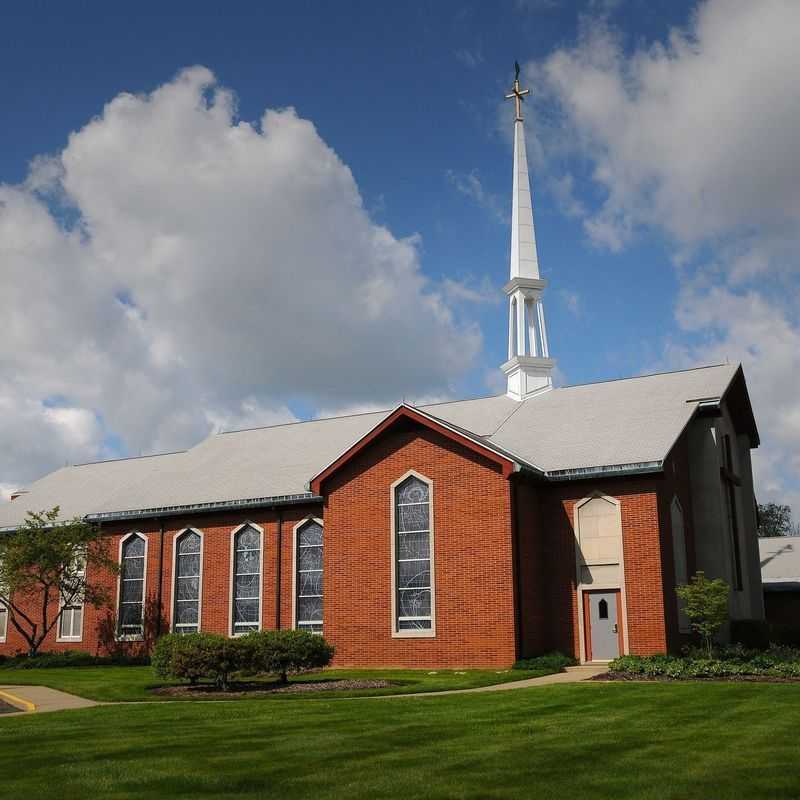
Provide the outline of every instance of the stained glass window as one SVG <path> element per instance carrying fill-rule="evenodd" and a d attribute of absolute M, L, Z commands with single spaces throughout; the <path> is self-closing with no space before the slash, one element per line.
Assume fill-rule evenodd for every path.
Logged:
<path fill-rule="evenodd" d="M 296 628 L 321 634 L 323 627 L 323 528 L 318 522 L 311 520 L 298 529 L 296 547 Z"/>
<path fill-rule="evenodd" d="M 197 633 L 200 628 L 200 617 L 201 554 L 202 538 L 198 532 L 188 529 L 177 539 L 175 557 L 175 576 L 173 622 L 173 627 L 176 633 Z"/>
<path fill-rule="evenodd" d="M 137 534 L 129 536 L 123 543 L 122 550 L 120 581 L 119 622 L 118 629 L 121 636 L 143 636 L 144 600 L 145 554 L 145 539 Z"/>
<path fill-rule="evenodd" d="M 395 489 L 395 495 L 396 619 L 396 631 L 432 630 L 431 577 L 430 491 L 428 484 L 412 475 Z"/>
<path fill-rule="evenodd" d="M 233 634 L 259 630 L 260 625 L 261 555 L 261 533 L 249 524 L 234 535 L 234 569 Z"/>

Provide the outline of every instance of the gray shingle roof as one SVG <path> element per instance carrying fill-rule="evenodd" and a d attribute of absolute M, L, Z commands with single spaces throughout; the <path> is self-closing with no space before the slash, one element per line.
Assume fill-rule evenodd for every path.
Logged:
<path fill-rule="evenodd" d="M 65 516 L 139 511 L 308 494 L 308 481 L 383 420 L 390 411 L 377 412 L 213 435 L 191 449 L 182 453 L 65 467 L 37 481 L 14 502 L 0 505 L 0 529 L 20 524 L 28 509 L 42 510 L 59 504 Z M 556 389 L 519 403 L 503 395 L 479 399 L 435 404 L 422 407 L 426 414 L 463 429 L 518 458 L 521 464 L 548 473 L 661 462 L 695 412 L 699 400 L 722 397 L 736 374 L 737 365 L 717 366 Z"/>

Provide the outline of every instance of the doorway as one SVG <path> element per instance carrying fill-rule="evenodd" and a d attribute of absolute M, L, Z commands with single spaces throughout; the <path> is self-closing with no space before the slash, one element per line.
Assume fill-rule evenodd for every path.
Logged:
<path fill-rule="evenodd" d="M 586 661 L 607 661 L 618 657 L 623 651 L 620 590 L 585 591 L 583 595 L 584 601 L 584 625 L 586 641 Z"/>

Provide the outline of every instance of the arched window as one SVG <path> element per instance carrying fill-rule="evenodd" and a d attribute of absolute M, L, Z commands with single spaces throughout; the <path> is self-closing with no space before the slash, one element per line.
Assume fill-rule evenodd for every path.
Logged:
<path fill-rule="evenodd" d="M 606 599 L 601 599 L 598 604 L 598 615 L 599 619 L 608 619 L 608 604 Z"/>
<path fill-rule="evenodd" d="M 199 532 L 189 529 L 178 536 L 175 545 L 175 562 L 173 624 L 173 631 L 180 633 L 195 633 L 200 631 L 200 620 L 202 549 L 202 537 Z"/>
<path fill-rule="evenodd" d="M 308 520 L 296 530 L 296 574 L 295 581 L 296 591 L 295 604 L 296 628 L 321 634 L 323 629 L 323 527 L 317 520 Z"/>
<path fill-rule="evenodd" d="M 261 576 L 262 554 L 262 533 L 249 523 L 235 531 L 233 540 L 234 544 L 233 605 L 233 635 L 260 630 L 261 614 Z"/>
<path fill-rule="evenodd" d="M 404 480 L 394 488 L 395 518 L 394 544 L 395 564 L 395 632 L 432 632 L 433 625 L 431 497 L 430 484 L 413 475 Z"/>
<path fill-rule="evenodd" d="M 120 588 L 118 634 L 124 637 L 139 637 L 143 636 L 145 584 L 146 540 L 140 534 L 131 534 L 121 542 L 120 575 Z"/>

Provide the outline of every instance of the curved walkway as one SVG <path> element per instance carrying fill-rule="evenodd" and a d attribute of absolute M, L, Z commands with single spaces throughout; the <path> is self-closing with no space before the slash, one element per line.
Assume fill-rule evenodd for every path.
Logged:
<path fill-rule="evenodd" d="M 15 716 L 26 713 L 38 713 L 85 708 L 104 705 L 134 705 L 148 703 L 181 702 L 215 702 L 211 700 L 139 701 L 123 702 L 98 702 L 47 687 L 39 686 L 0 685 L 0 700 L 19 709 L 19 711 L 2 715 Z M 425 697 L 474 693 L 504 691 L 516 689 L 584 681 L 607 671 L 607 667 L 603 665 L 586 665 L 575 667 L 568 667 L 565 672 L 538 677 L 465 689 L 454 689 L 437 691 L 341 698 L 341 700 L 372 700 L 394 698 Z M 216 702 L 236 702 L 236 700 L 221 700 Z"/>

